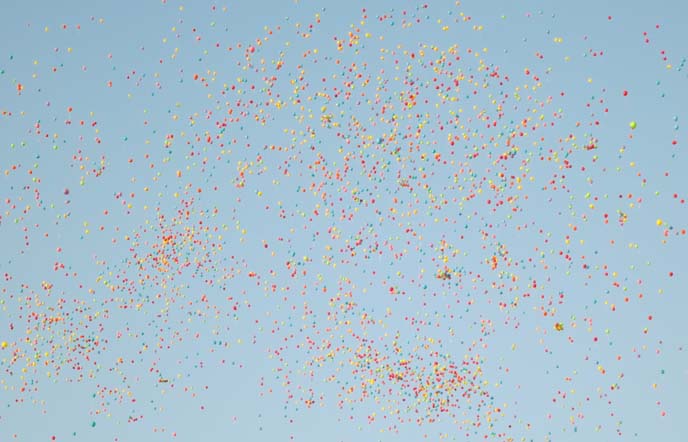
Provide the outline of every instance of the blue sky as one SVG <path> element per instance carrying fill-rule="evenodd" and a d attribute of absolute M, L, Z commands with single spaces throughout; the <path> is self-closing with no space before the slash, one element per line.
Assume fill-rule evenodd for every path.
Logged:
<path fill-rule="evenodd" d="M 688 358 L 684 347 L 686 206 L 684 104 L 687 98 L 682 7 L 675 2 L 505 2 L 229 2 L 9 2 L 1 7 L 0 96 L 1 200 L 0 313 L 0 441 L 385 440 L 541 441 L 686 440 L 688 432 L 680 421 L 688 411 L 680 395 L 688 385 Z"/>

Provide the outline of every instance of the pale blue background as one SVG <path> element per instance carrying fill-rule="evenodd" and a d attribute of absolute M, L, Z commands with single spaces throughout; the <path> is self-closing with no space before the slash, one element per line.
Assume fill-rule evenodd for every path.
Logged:
<path fill-rule="evenodd" d="M 381 241 L 404 233 L 394 222 L 378 223 L 375 207 L 386 213 L 398 188 L 392 171 L 380 184 L 351 172 L 363 197 L 378 199 L 349 223 L 318 217 L 312 224 L 298 212 L 311 213 L 319 198 L 296 190 L 311 183 L 310 173 L 284 178 L 278 169 L 287 155 L 262 150 L 265 144 L 289 144 L 282 128 L 304 129 L 308 123 L 318 129 L 318 151 L 341 163 L 336 149 L 342 142 L 316 120 L 300 124 L 288 108 L 263 127 L 248 119 L 227 131 L 240 142 L 225 162 L 215 161 L 217 145 L 200 154 L 211 159 L 204 171 L 178 138 L 169 154 L 162 146 L 166 133 L 218 134 L 215 124 L 227 111 L 214 109 L 221 85 L 245 76 L 259 86 L 263 74 L 241 72 L 242 50 L 227 53 L 226 46 L 251 43 L 265 35 L 263 27 L 283 27 L 256 53 L 270 63 L 282 50 L 287 54 L 276 91 L 289 97 L 297 64 L 305 63 L 311 95 L 321 78 L 341 71 L 324 57 L 337 56 L 333 36 L 345 37 L 365 6 L 369 16 L 365 30 L 386 40 L 363 39 L 357 55 L 345 50 L 342 65 L 367 62 L 372 81 L 365 98 L 371 98 L 380 66 L 392 77 L 392 56 L 381 63 L 378 48 L 400 45 L 416 52 L 422 43 L 490 51 L 482 57 L 512 79 L 505 91 L 530 81 L 523 73 L 527 67 L 542 78 L 538 99 L 553 97 L 545 115 L 561 108 L 565 114 L 555 127 L 542 130 L 548 148 L 561 149 L 558 139 L 574 133 L 581 146 L 590 135 L 600 140 L 598 151 L 575 150 L 570 156 L 575 168 L 561 171 L 558 163 L 536 161 L 530 164 L 535 183 L 524 183 L 523 211 L 506 220 L 506 210 L 493 214 L 482 202 L 429 215 L 423 203 L 413 226 L 426 237 L 418 253 L 412 244 L 405 259 L 358 259 L 357 266 L 339 266 L 358 285 L 354 327 L 363 310 L 380 319 L 389 305 L 394 311 L 384 330 L 371 326 L 371 337 L 398 331 L 407 352 L 427 336 L 441 337 L 447 358 L 460 362 L 470 342 L 481 337 L 479 321 L 488 317 L 495 325 L 482 365 L 495 406 L 509 405 L 493 431 L 517 441 L 687 441 L 688 357 L 685 350 L 686 235 L 664 238 L 657 217 L 678 231 L 688 224 L 687 208 L 671 195 L 687 196 L 685 113 L 688 88 L 684 69 L 686 7 L 682 2 L 586 1 L 575 2 L 501 1 L 432 2 L 427 10 L 398 2 L 237 2 L 222 4 L 170 2 L 1 2 L 0 7 L 0 107 L 13 115 L 0 117 L 0 170 L 21 164 L 20 172 L 1 177 L 0 274 L 12 274 L 0 294 L 0 340 L 22 341 L 25 327 L 17 298 L 46 280 L 56 284 L 48 303 L 60 297 L 84 303 L 75 328 L 110 341 L 106 350 L 93 352 L 82 381 L 70 368 L 68 351 L 60 349 L 62 375 L 48 379 L 41 370 L 20 378 L 21 362 L 10 367 L 7 348 L 0 353 L 0 441 L 153 441 L 164 440 L 197 441 L 353 441 L 482 440 L 484 429 L 457 431 L 450 419 L 422 426 L 403 424 L 390 433 L 374 400 L 336 407 L 339 385 L 323 382 L 334 366 L 317 370 L 313 379 L 298 373 L 311 354 L 294 346 L 315 331 L 332 326 L 315 275 L 322 272 L 331 297 L 342 274 L 321 263 L 327 227 L 335 224 L 343 230 L 333 254 L 358 232 L 373 227 Z M 224 252 L 212 258 L 220 266 L 246 266 L 241 276 L 227 282 L 227 291 L 244 305 L 235 316 L 223 301 L 227 295 L 188 278 L 175 281 L 189 285 L 163 321 L 155 304 L 138 311 L 119 310 L 117 301 L 95 280 L 110 271 L 136 277 L 125 235 L 142 234 L 136 250 L 145 255 L 157 238 L 155 206 L 172 219 L 180 205 L 172 195 L 188 183 L 204 189 L 195 210 L 219 208 L 219 217 L 191 217 L 224 229 Z M 488 222 L 514 256 L 540 258 L 534 247 L 542 249 L 550 271 L 531 265 L 518 272 L 545 284 L 545 298 L 567 293 L 558 315 L 568 328 L 557 335 L 534 301 L 523 301 L 507 326 L 495 303 L 514 298 L 488 288 L 494 277 L 482 261 L 494 253 L 494 244 L 480 240 L 479 231 Z M 433 242 L 465 235 L 456 245 L 465 253 L 451 265 L 490 276 L 473 290 L 467 277 L 464 292 L 434 279 Z M 292 372 L 292 392 L 300 398 L 302 387 L 327 395 L 326 405 L 306 409 L 299 401 L 288 402 L 275 369 L 284 365 L 267 354 L 292 333 L 296 336 L 282 355 Z M 557 255 L 566 234 L 571 235 L 570 253 L 594 266 L 607 264 L 627 293 L 576 260 L 570 269 Z M 269 173 L 249 177 L 243 190 L 232 186 L 239 161 L 253 160 L 262 153 Z M 264 275 L 272 268 L 280 272 L 276 281 L 293 289 L 270 297 L 245 274 L 252 270 Z M 197 302 L 201 291 L 229 316 L 199 316 L 179 308 L 184 302 Z M 83 148 L 88 171 L 106 155 L 106 170 L 101 177 L 85 176 L 70 156 Z M 290 280 L 284 261 L 312 257 L 307 278 Z M 99 386 L 131 389 L 138 402 L 118 401 L 118 394 L 98 397 Z M 515 108 L 505 108 L 504 124 L 533 116 L 524 100 Z M 565 173 L 570 193 L 541 190 L 554 173 Z M 405 7 L 411 16 L 431 17 L 411 30 L 400 30 L 399 13 Z M 312 24 L 317 12 L 323 21 L 308 40 L 295 35 L 295 23 Z M 37 163 L 42 205 L 36 208 L 28 167 Z M 489 107 L 487 93 L 501 90 L 496 85 L 461 106 L 473 117 L 472 104 Z M 342 109 L 366 122 L 370 108 L 349 100 Z M 387 278 L 408 293 L 393 303 L 380 281 Z M 402 318 L 408 315 L 440 323 L 417 332 Z M 451 175 L 439 170 L 429 181 L 439 194 Z M 6 216 L 6 199 L 33 209 L 19 221 L 21 209 Z M 289 217 L 283 221 L 263 206 L 282 201 Z M 192 75 L 207 77 L 217 70 L 217 80 L 205 89 Z M 43 132 L 60 134 L 54 141 L 31 133 L 39 119 Z M 576 389 L 565 401 L 551 402 L 558 389 Z M 587 211 L 586 191 L 600 197 L 594 212 Z M 568 424 L 571 406 L 586 416 L 575 425 Z M 458 66 L 481 77 L 471 56 Z M 337 374 L 342 383 L 358 384 L 347 368 Z M 35 393 L 17 393 L 24 380 L 39 386 Z M 134 362 L 122 365 L 123 374 L 110 370 L 118 356 Z M 108 309 L 110 317 L 90 321 L 83 316 Z M 396 25 L 375 20 L 394 9 Z M 137 295 L 145 302 L 160 290 L 150 287 Z M 387 99 L 402 90 L 401 82 L 390 82 Z M 301 148 L 304 165 L 314 161 L 316 153 Z M 119 192 L 134 205 L 129 214 L 115 194 Z M 174 344 L 169 351 L 153 351 L 158 340 Z M 74 106 L 72 126 L 64 126 L 67 106 Z M 422 267 L 427 273 L 423 284 L 410 283 Z M 618 226 L 618 209 L 630 215 L 625 227 Z M 301 53 L 314 47 L 321 52 L 305 62 Z M 434 216 L 450 217 L 456 224 L 434 224 Z M 448 320 L 446 304 L 463 299 Z M 51 349 L 44 335 L 36 348 L 42 353 Z M 275 335 L 269 333 L 273 320 L 285 321 Z M 68 269 L 56 273 L 51 269 L 58 258 Z M 376 138 L 389 129 L 378 126 L 368 131 Z M 446 133 L 440 133 L 437 149 L 444 153 Z M 25 248 L 22 227 L 28 227 L 31 245 Z M 585 317 L 594 319 L 594 332 L 586 332 Z M 304 301 L 315 313 L 302 320 Z M 325 183 L 327 192 L 336 195 L 338 183 Z M 379 421 L 369 425 L 366 417 L 376 410 Z M 475 169 L 490 167 L 489 160 L 478 160 Z M 640 196 L 644 201 L 633 210 L 627 206 Z M 587 224 L 571 212 L 590 214 Z M 604 377 L 595 370 L 598 362 L 608 370 Z M 77 286 L 98 287 L 94 296 Z M 96 120 L 102 144 L 94 144 Z M 609 213 L 611 223 L 603 226 L 601 213 Z M 629 121 L 639 122 L 630 140 Z M 237 222 L 249 232 L 243 236 L 234 228 Z M 461 11 L 473 19 L 456 23 Z M 185 170 L 182 181 L 173 176 L 176 169 Z M 202 278 L 221 276 L 210 268 Z M 157 383 L 161 375 L 176 385 Z M 438 17 L 451 28 L 443 33 Z M 431 75 L 417 67 L 413 75 Z M 579 327 L 568 327 L 573 314 Z M 187 121 L 197 111 L 195 127 Z M 17 96 L 17 81 L 26 88 Z M 216 113 L 205 121 L 208 108 Z M 605 302 L 618 305 L 614 313 Z"/>

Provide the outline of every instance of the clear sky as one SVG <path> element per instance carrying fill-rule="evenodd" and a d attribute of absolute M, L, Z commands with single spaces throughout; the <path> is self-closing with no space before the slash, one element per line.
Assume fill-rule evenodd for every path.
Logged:
<path fill-rule="evenodd" d="M 687 441 L 688 335 L 685 331 L 688 209 L 686 106 L 687 99 L 685 5 L 677 1 L 548 1 L 377 2 L 281 1 L 229 2 L 138 1 L 96 2 L 5 1 L 0 6 L 0 344 L 0 441 L 485 441 Z"/>

